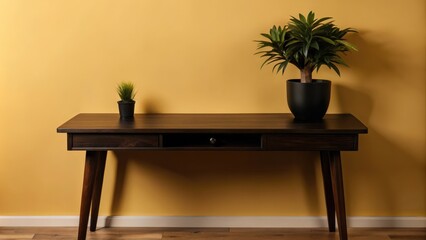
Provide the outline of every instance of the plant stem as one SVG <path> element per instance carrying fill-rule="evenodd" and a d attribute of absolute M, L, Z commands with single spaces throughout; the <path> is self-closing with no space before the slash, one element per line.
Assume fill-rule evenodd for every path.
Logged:
<path fill-rule="evenodd" d="M 312 71 L 310 67 L 309 66 L 305 66 L 304 68 L 300 70 L 301 72 L 301 83 L 311 83 L 312 81 Z"/>

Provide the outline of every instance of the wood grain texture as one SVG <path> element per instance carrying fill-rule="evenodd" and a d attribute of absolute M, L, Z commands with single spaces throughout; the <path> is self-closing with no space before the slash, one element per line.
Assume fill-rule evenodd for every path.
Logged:
<path fill-rule="evenodd" d="M 332 188 L 334 200 L 336 215 L 337 216 L 338 228 L 340 240 L 344 240 L 348 239 L 347 235 L 346 212 L 344 196 L 343 177 L 342 172 L 340 152 L 338 151 L 332 151 L 328 153 L 329 157 L 331 181 Z"/>
<path fill-rule="evenodd" d="M 121 121 L 118 114 L 79 114 L 60 126 L 57 131 L 61 133 L 68 133 L 68 150 L 88 150 L 92 151 L 105 150 L 151 150 L 161 148 L 208 150 L 306 150 L 312 151 L 319 150 L 340 150 L 353 151 L 358 149 L 358 134 L 367 132 L 367 128 L 358 120 L 350 114 L 334 114 L 326 115 L 323 121 L 312 123 L 296 122 L 291 114 L 136 114 L 134 120 Z M 216 139 L 216 143 L 212 144 L 208 139 Z"/>
<path fill-rule="evenodd" d="M 78 233 L 78 240 L 84 240 L 86 234 L 89 216 L 92 200 L 94 183 L 96 170 L 99 158 L 99 152 L 87 151 L 86 153 L 85 166 L 83 184 L 82 195 L 81 199 L 80 212 L 79 226 L 80 226 Z"/>
<path fill-rule="evenodd" d="M 329 231 L 331 232 L 335 232 L 335 215 L 336 217 L 335 210 L 335 205 L 333 195 L 330 167 L 330 156 L 329 152 L 325 151 L 321 151 L 320 155 L 321 161 L 321 165 L 323 180 L 324 189 L 326 204 L 327 216 Z"/>
<path fill-rule="evenodd" d="M 70 141 L 69 142 L 68 149 L 79 150 L 104 150 L 121 149 L 125 149 L 134 148 L 132 149 L 142 148 L 140 149 L 159 147 L 159 134 L 131 134 L 109 133 L 102 133 L 100 138 L 100 134 L 90 133 L 76 133 L 74 134 L 69 134 Z"/>
<path fill-rule="evenodd" d="M 367 128 L 358 120 L 350 114 L 330 114 L 326 115 L 323 121 L 312 123 L 295 122 L 294 117 L 290 114 L 136 114 L 133 121 L 124 121 L 120 119 L 118 114 L 79 114 L 59 127 L 57 131 L 63 133 L 151 133 L 194 133 L 201 132 L 206 133 L 210 132 L 233 133 L 266 133 L 270 132 L 277 133 L 350 133 L 354 134 L 367 133 Z"/>
<path fill-rule="evenodd" d="M 354 151 L 358 149 L 358 134 L 266 134 L 264 137 L 264 143 L 263 145 L 266 150 L 290 150 L 313 151 L 319 151 L 323 150 L 334 151 Z"/>
<path fill-rule="evenodd" d="M 88 240 L 138 239 L 143 240 L 155 240 L 159 239 L 168 240 L 178 239 L 187 240 L 203 240 L 210 239 L 233 240 L 263 240 L 267 239 L 278 240 L 337 240 L 339 236 L 335 233 L 330 233 L 326 228 L 298 228 L 294 229 L 282 228 L 204 228 L 102 228 L 95 232 L 88 232 L 87 237 Z M 418 228 L 396 228 L 392 229 L 378 228 L 354 228 L 349 230 L 349 239 L 354 240 L 422 240 L 426 239 L 426 229 Z M 19 239 L 39 239 L 50 240 L 54 239 L 69 240 L 74 240 L 77 228 L 52 227 L 38 228 L 10 228 L 0 227 L 0 239 L 18 240 Z"/>
<path fill-rule="evenodd" d="M 94 184 L 93 189 L 92 203 L 91 210 L 91 214 L 90 231 L 95 231 L 96 229 L 99 211 L 101 196 L 103 182 L 105 167 L 106 163 L 107 151 L 103 151 L 98 153 L 98 162 L 96 167 Z"/>

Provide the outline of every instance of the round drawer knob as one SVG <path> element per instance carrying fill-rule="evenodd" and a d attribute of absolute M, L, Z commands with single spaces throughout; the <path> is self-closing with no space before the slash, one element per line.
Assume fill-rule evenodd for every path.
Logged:
<path fill-rule="evenodd" d="M 217 143 L 217 139 L 213 137 L 212 136 L 209 140 L 212 145 L 215 145 Z"/>

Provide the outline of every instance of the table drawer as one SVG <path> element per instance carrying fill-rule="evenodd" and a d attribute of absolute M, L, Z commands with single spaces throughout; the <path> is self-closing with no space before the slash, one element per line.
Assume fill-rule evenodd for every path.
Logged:
<path fill-rule="evenodd" d="M 263 146 L 265 150 L 289 150 L 314 151 L 318 150 L 331 151 L 350 151 L 358 149 L 358 134 L 266 134 L 264 138 Z"/>
<path fill-rule="evenodd" d="M 261 134 L 207 134 L 203 133 L 195 134 L 164 134 L 162 138 L 164 148 L 201 149 L 229 149 L 252 149 L 250 148 L 261 149 Z"/>
<path fill-rule="evenodd" d="M 68 149 L 81 150 L 123 149 L 134 149 L 155 148 L 160 146 L 159 139 L 159 135 L 155 134 L 104 134 L 100 133 L 98 134 L 84 133 L 82 134 L 69 134 L 68 139 Z"/>

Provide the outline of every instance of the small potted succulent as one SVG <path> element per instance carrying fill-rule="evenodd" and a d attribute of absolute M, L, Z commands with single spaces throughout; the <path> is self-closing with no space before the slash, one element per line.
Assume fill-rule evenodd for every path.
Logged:
<path fill-rule="evenodd" d="M 133 83 L 129 82 L 121 82 L 117 87 L 117 92 L 121 100 L 117 102 L 119 103 L 118 104 L 120 116 L 121 119 L 132 119 L 134 116 L 134 109 L 135 103 L 134 99 L 135 95 L 134 87 Z"/>
<path fill-rule="evenodd" d="M 333 22 L 331 17 L 327 17 L 316 19 L 315 15 L 312 11 L 306 16 L 299 14 L 299 18 L 292 17 L 287 25 L 277 27 L 273 26 L 268 33 L 260 34 L 266 39 L 258 41 L 258 50 L 255 54 L 261 54 L 261 58 L 266 58 L 261 67 L 268 63 L 273 65 L 272 71 L 283 74 L 288 64 L 292 64 L 300 70 L 301 78 L 287 80 L 287 101 L 290 109 L 296 120 L 307 121 L 320 121 L 324 116 L 329 106 L 331 87 L 331 82 L 327 80 L 312 79 L 312 71 L 317 71 L 324 65 L 333 70 L 340 76 L 338 65 L 348 66 L 339 54 L 352 50 L 357 51 L 356 47 L 346 41 L 344 37 L 348 33 L 356 33 L 356 30 L 351 28 L 339 29 Z"/>

